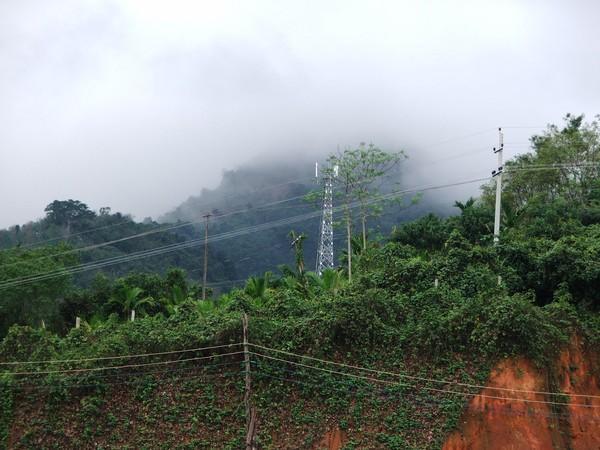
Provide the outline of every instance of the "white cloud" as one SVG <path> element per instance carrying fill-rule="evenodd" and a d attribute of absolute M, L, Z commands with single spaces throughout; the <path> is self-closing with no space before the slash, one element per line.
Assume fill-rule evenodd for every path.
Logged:
<path fill-rule="evenodd" d="M 106 205 L 141 216 L 160 214 L 202 187 L 217 184 L 221 172 L 263 152 L 324 151 L 366 140 L 396 148 L 403 145 L 415 157 L 426 143 L 497 126 L 557 122 L 565 112 L 597 114 L 600 34 L 594 22 L 600 10 L 597 2 L 447 1 L 236 1 L 62 0 L 53 2 L 18 0 L 0 2 L 0 203 L 4 204 L 0 227 L 40 216 L 45 204 L 56 198 L 78 198 L 96 207 Z M 462 150 L 461 144 L 488 148 L 494 135 L 430 150 L 433 158 Z M 488 173 L 489 154 L 467 160 L 469 171 Z M 529 129 L 512 136 L 524 143 Z M 456 176 L 468 170 L 458 162 Z"/>

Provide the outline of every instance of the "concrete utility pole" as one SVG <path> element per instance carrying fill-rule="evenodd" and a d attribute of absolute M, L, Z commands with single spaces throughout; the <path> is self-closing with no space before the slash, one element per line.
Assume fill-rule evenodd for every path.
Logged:
<path fill-rule="evenodd" d="M 499 135 L 499 148 L 493 148 L 494 153 L 498 154 L 498 168 L 492 172 L 492 176 L 496 178 L 496 191 L 495 206 L 494 229 L 494 244 L 497 244 L 499 240 L 500 230 L 501 208 L 502 181 L 503 163 L 503 149 L 504 145 L 503 140 L 503 133 L 501 128 L 498 129 Z"/>
<path fill-rule="evenodd" d="M 204 252 L 204 258 L 203 277 L 202 300 L 206 300 L 206 288 L 207 278 L 208 256 L 208 231 L 209 219 L 212 214 L 208 213 L 203 216 L 205 220 L 205 229 Z"/>

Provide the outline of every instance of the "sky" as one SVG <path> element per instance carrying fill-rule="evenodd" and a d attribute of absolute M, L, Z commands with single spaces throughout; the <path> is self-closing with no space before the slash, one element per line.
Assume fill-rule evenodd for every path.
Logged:
<path fill-rule="evenodd" d="M 157 217 L 203 189 L 218 186 L 222 172 L 264 157 L 305 162 L 308 155 L 329 153 L 365 141 L 391 151 L 404 150 L 414 163 L 406 179 L 416 185 L 457 181 L 489 175 L 496 162 L 490 148 L 497 144 L 497 127 L 504 127 L 507 157 L 526 150 L 529 135 L 541 132 L 547 123 L 560 123 L 565 113 L 584 114 L 590 120 L 600 112 L 600 2 L 595 0 L 445 1 L 440 0 L 402 1 L 287 1 L 119 0 L 0 0 L 0 228 L 42 217 L 44 206 L 56 199 L 79 199 L 95 210 L 106 205 L 137 218 Z M 307 164 L 308 177 L 314 168 Z"/>

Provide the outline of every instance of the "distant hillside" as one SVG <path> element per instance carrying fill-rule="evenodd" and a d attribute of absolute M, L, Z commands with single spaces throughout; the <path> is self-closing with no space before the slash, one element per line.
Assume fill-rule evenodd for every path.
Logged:
<path fill-rule="evenodd" d="M 50 210 L 44 219 L 0 230 L 0 249 L 14 248 L 24 251 L 46 246 L 52 246 L 65 243 L 72 248 L 86 248 L 86 251 L 77 252 L 79 263 L 87 263 L 129 255 L 136 252 L 184 242 L 189 238 L 189 233 L 182 233 L 177 229 L 166 232 L 156 232 L 166 227 L 156 222 L 148 221 L 143 223 L 135 222 L 130 216 L 111 212 L 109 208 L 103 208 L 98 212 L 91 211 L 85 203 L 73 200 L 52 202 L 56 209 L 60 209 L 59 215 Z M 197 276 L 198 271 L 202 266 L 202 256 L 196 248 L 189 248 L 152 257 L 139 259 L 103 267 L 102 271 L 107 275 L 114 278 L 130 272 L 152 272 L 165 273 L 169 267 L 179 267 L 185 269 L 192 276 Z M 209 257 L 211 261 L 211 278 L 235 277 L 232 267 L 225 262 L 225 258 L 210 248 Z M 79 284 L 88 284 L 97 271 L 85 271 L 75 277 Z M 130 239 L 126 238 L 143 233 L 140 237 Z M 95 246 L 100 247 L 88 249 Z"/>
<path fill-rule="evenodd" d="M 224 172 L 221 184 L 213 190 L 205 189 L 197 196 L 193 196 L 155 221 L 136 222 L 129 215 L 111 212 L 109 207 L 92 212 L 85 203 L 74 200 L 58 201 L 48 207 L 47 216 L 40 220 L 0 231 L 0 248 L 19 247 L 25 249 L 64 242 L 75 248 L 104 245 L 90 250 L 79 252 L 80 263 L 87 263 L 188 241 L 204 237 L 204 215 L 210 213 L 209 233 L 211 237 L 222 238 L 224 233 L 239 232 L 243 234 L 209 244 L 209 264 L 208 279 L 219 290 L 227 289 L 251 275 L 261 274 L 282 264 L 293 264 L 293 256 L 288 235 L 292 229 L 307 236 L 304 246 L 308 269 L 314 269 L 319 233 L 319 216 L 320 201 L 308 202 L 303 197 L 310 192 L 320 189 L 314 179 L 310 162 L 293 165 L 280 161 L 267 163 L 257 163 Z M 202 241 L 192 247 L 104 267 L 101 271 L 113 278 L 132 272 L 152 272 L 165 273 L 169 267 L 184 268 L 191 280 L 201 280 L 203 262 Z M 394 225 L 434 212 L 444 216 L 451 212 L 451 205 L 426 194 L 417 204 L 411 205 L 409 196 L 401 202 L 385 206 L 382 216 L 370 220 L 371 235 L 389 233 Z M 313 217 L 253 233 L 247 228 L 312 213 Z M 96 271 L 87 271 L 77 275 L 78 284 L 88 285 Z M 403 178 L 400 170 L 388 180 L 385 189 L 398 189 L 397 181 Z M 336 237 L 336 260 L 341 254 L 345 234 L 340 230 Z M 178 224 L 176 228 L 165 231 L 159 231 Z M 144 235 L 131 239 L 127 238 L 140 233 Z"/>
<path fill-rule="evenodd" d="M 250 165 L 223 173 L 222 183 L 214 190 L 203 190 L 200 195 L 191 197 L 173 210 L 159 218 L 160 222 L 194 221 L 200 223 L 194 229 L 186 228 L 182 233 L 188 232 L 190 237 L 199 236 L 203 229 L 203 216 L 207 213 L 212 213 L 210 228 L 212 236 L 247 227 L 318 211 L 321 202 L 307 202 L 302 196 L 322 188 L 314 181 L 311 162 L 295 165 L 284 162 L 273 162 L 269 164 Z M 256 232 L 210 245 L 218 254 L 225 255 L 228 263 L 232 264 L 235 273 L 241 278 L 271 270 L 279 264 L 293 264 L 293 253 L 290 247 L 288 233 L 292 229 L 307 236 L 304 247 L 308 268 L 313 270 L 316 259 L 320 218 L 316 217 L 284 226 L 277 227 L 265 232 Z M 411 204 L 412 194 L 399 202 L 385 206 L 380 217 L 372 218 L 370 222 L 371 234 L 388 234 L 394 225 L 415 219 L 431 212 L 446 216 L 452 213 L 452 204 L 432 195 L 425 194 L 417 203 Z M 399 189 L 402 185 L 402 167 L 386 180 L 383 190 Z M 341 229 L 335 238 L 336 260 L 341 255 L 345 234 Z"/>

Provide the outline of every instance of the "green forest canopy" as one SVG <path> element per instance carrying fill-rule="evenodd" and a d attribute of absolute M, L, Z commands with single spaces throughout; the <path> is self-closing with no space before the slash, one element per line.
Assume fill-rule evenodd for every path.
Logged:
<path fill-rule="evenodd" d="M 419 292 L 431 284 L 433 276 L 446 284 L 458 276 L 453 270 L 464 270 L 460 287 L 467 295 L 474 295 L 483 288 L 494 288 L 498 274 L 502 277 L 502 285 L 508 295 L 530 296 L 538 306 L 548 305 L 557 298 L 569 299 L 569 304 L 596 310 L 598 306 L 595 289 L 600 270 L 598 266 L 598 229 L 600 221 L 598 167 L 593 165 L 598 159 L 600 133 L 597 122 L 585 123 L 582 117 L 567 116 L 564 128 L 552 126 L 543 134 L 532 138 L 532 151 L 506 163 L 503 190 L 503 227 L 501 245 L 492 246 L 491 235 L 493 220 L 493 183 L 484 186 L 481 198 L 456 203 L 460 214 L 446 219 L 431 215 L 397 227 L 387 241 L 371 241 L 365 250 L 358 240 L 352 249 L 360 260 L 389 250 L 389 245 L 402 245 L 407 256 L 401 260 L 410 274 L 403 283 L 392 286 L 400 292 Z M 177 267 L 178 259 L 166 260 L 162 274 L 134 270 L 116 280 L 99 273 L 88 288 L 79 288 L 68 275 L 0 290 L 0 335 L 5 335 L 12 323 L 40 327 L 42 323 L 51 330 L 64 333 L 73 325 L 75 316 L 100 322 L 119 312 L 119 298 L 127 298 L 127 289 L 138 289 L 135 301 L 145 305 L 140 314 L 168 316 L 175 311 L 174 306 L 198 302 L 198 285 L 190 283 L 184 271 L 167 267 Z M 68 267 L 77 261 L 76 254 L 68 251 L 69 247 L 62 244 L 35 248 L 19 247 L 0 252 L 0 280 L 10 280 Z M 69 233 L 77 233 L 83 222 L 100 218 L 106 221 L 107 230 L 119 220 L 127 219 L 106 209 L 97 215 L 80 202 L 70 200 L 66 202 L 54 202 L 46 208 L 45 230 L 72 228 Z M 315 296 L 324 285 L 313 273 L 298 273 L 286 267 L 279 276 L 268 275 L 252 278 L 247 285 L 256 285 L 257 279 L 268 280 L 264 291 L 292 288 L 303 296 Z M 244 289 L 235 289 L 229 293 L 211 300 L 214 305 L 246 295 Z M 359 280 L 374 278 L 372 267 L 363 265 Z M 181 237 L 156 235 L 159 243 L 179 242 Z M 139 232 L 157 224 L 128 224 Z M 222 263 L 217 253 L 210 256 L 217 267 Z M 125 252 L 136 249 L 128 242 L 121 250 Z M 420 273 L 427 274 L 425 279 L 420 278 Z"/>

